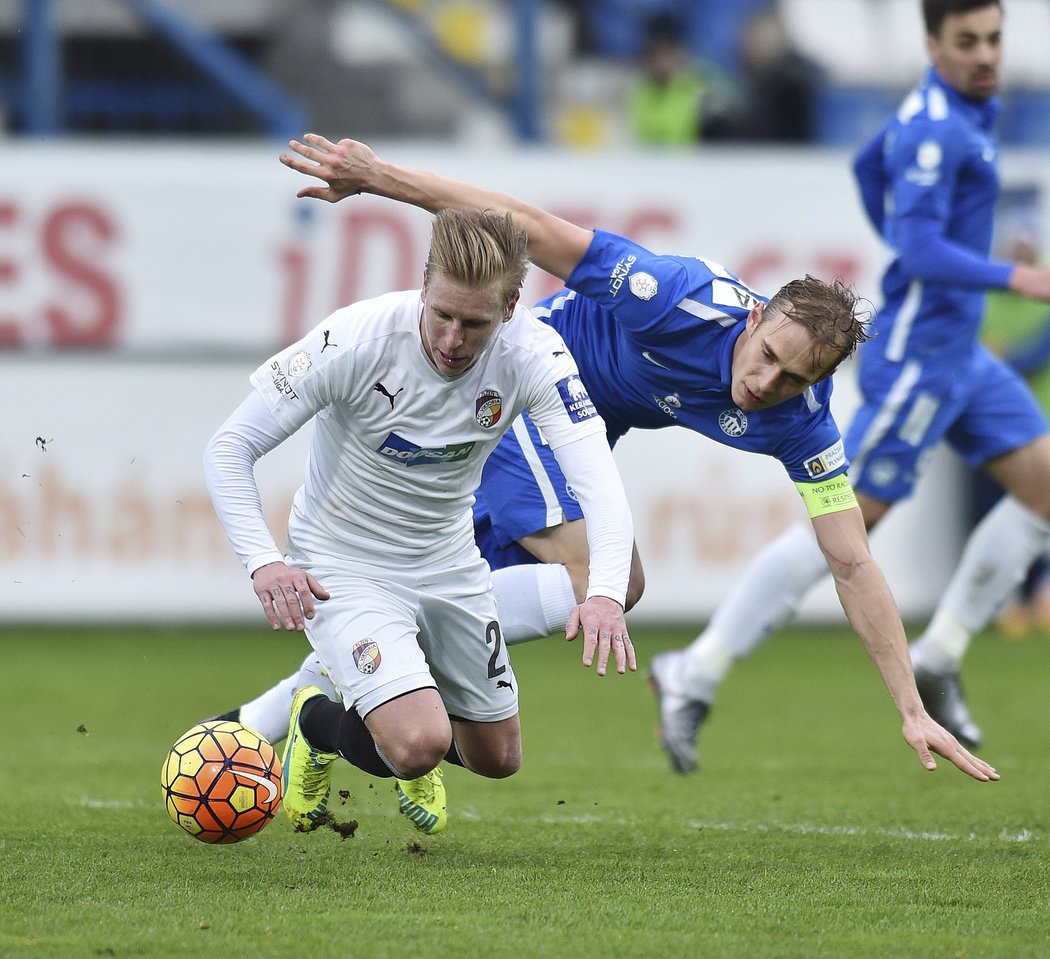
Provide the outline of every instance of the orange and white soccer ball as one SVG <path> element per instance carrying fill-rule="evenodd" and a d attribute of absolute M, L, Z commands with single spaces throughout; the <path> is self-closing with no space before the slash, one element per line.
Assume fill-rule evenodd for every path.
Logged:
<path fill-rule="evenodd" d="M 161 780 L 166 808 L 173 821 L 197 839 L 207 843 L 234 843 L 252 836 L 270 822 L 280 807 L 282 792 L 281 765 L 272 746 L 260 733 L 233 721 L 208 721 L 193 727 L 177 740 L 166 757 L 161 772 Z"/>

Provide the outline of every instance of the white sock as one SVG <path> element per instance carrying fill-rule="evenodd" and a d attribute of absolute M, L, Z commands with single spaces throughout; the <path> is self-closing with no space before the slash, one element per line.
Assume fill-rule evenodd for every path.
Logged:
<path fill-rule="evenodd" d="M 492 571 L 493 589 L 496 597 L 504 640 L 510 645 L 546 637 L 552 633 L 564 629 L 570 613 L 577 604 L 570 577 L 565 566 L 553 564 L 528 564 Z"/>
<path fill-rule="evenodd" d="M 1010 496 L 1004 496 L 974 529 L 967 540 L 961 559 L 927 629 L 912 646 L 913 661 L 935 672 L 956 672 L 960 667 L 972 635 L 985 627 L 1023 579 L 1035 558 L 1045 551 L 1050 540 L 1050 525 Z"/>
<path fill-rule="evenodd" d="M 303 661 L 298 672 L 283 679 L 277 684 L 256 698 L 240 707 L 240 722 L 264 735 L 273 745 L 287 737 L 291 704 L 296 690 L 306 685 L 317 685 L 331 699 L 336 700 L 340 698 L 315 653 L 312 649 Z"/>
<path fill-rule="evenodd" d="M 298 689 L 308 685 L 316 685 L 330 699 L 334 701 L 342 701 L 342 697 L 337 691 L 315 651 L 311 651 L 304 659 L 299 671 L 294 688 Z M 289 710 L 291 705 L 289 700 Z"/>
<path fill-rule="evenodd" d="M 827 570 L 826 562 L 809 524 L 799 523 L 792 526 L 755 555 L 716 610 L 708 626 L 686 650 L 681 677 L 684 696 L 712 703 L 718 687 L 728 673 L 733 661 L 751 654 L 776 630 L 789 620 L 805 593 Z"/>
<path fill-rule="evenodd" d="M 240 722 L 245 725 L 260 732 L 272 744 L 278 743 L 288 735 L 290 709 L 295 690 L 298 685 L 298 673 L 294 673 L 254 699 L 240 707 Z"/>

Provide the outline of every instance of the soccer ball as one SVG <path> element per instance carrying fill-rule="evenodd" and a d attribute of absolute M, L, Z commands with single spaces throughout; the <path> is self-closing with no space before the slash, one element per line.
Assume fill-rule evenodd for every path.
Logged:
<path fill-rule="evenodd" d="M 193 727 L 177 740 L 166 757 L 161 772 L 161 782 L 167 811 L 172 820 L 197 839 L 209 843 L 234 843 L 252 836 L 270 822 L 280 806 L 282 790 L 281 766 L 272 745 L 259 733 L 234 721 L 208 721 Z"/>

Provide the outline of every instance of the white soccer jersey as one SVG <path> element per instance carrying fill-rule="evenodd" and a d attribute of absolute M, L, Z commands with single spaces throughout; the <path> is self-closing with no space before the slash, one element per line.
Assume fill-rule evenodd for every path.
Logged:
<path fill-rule="evenodd" d="M 391 293 L 338 310 L 302 339 L 263 364 L 250 378 L 279 425 L 289 435 L 313 418 L 314 432 L 304 484 L 296 494 L 289 523 L 289 554 L 363 562 L 403 570 L 446 566 L 470 561 L 475 556 L 471 508 L 485 458 L 518 414 L 527 407 L 553 449 L 606 430 L 578 376 L 576 365 L 558 333 L 519 306 L 474 366 L 453 379 L 438 372 L 425 354 L 419 330 L 421 303 L 419 291 Z M 238 524 L 224 517 L 222 477 L 212 484 L 220 514 L 243 560 L 253 548 L 237 544 Z"/>

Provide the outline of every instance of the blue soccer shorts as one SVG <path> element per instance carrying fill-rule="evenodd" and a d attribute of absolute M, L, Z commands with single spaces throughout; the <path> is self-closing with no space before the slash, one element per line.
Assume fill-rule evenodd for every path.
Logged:
<path fill-rule="evenodd" d="M 583 515 L 575 495 L 567 483 L 552 452 L 526 413 L 515 420 L 486 462 L 474 508 L 475 537 L 482 555 L 494 569 L 537 562 L 536 558 L 516 542 L 523 537 L 566 522 L 581 519 Z"/>
<path fill-rule="evenodd" d="M 849 474 L 854 489 L 889 504 L 910 496 L 930 453 L 942 440 L 948 443 L 970 468 L 977 468 L 989 460 L 1030 443 L 1048 431 L 1047 419 L 1026 383 L 1012 368 L 981 346 L 976 346 L 968 362 L 948 367 L 919 358 L 890 363 L 879 358 L 867 364 L 862 353 L 859 378 L 862 400 L 845 437 L 845 449 L 851 464 Z"/>

